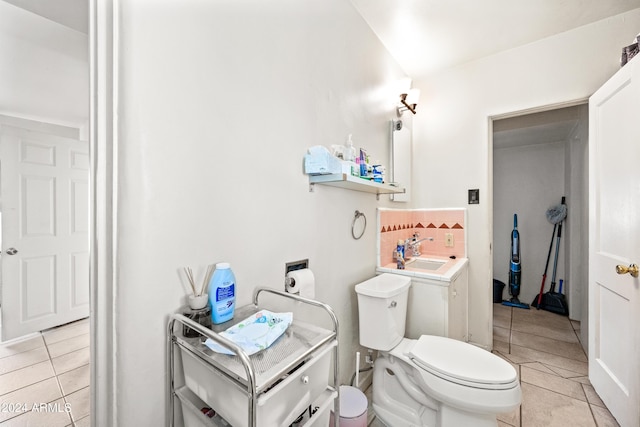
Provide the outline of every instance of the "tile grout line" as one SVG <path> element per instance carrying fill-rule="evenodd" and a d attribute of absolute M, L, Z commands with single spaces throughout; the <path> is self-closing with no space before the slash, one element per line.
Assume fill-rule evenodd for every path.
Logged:
<path fill-rule="evenodd" d="M 607 405 L 603 406 L 592 403 L 589 398 L 587 392 L 589 387 L 591 387 L 590 383 L 585 383 L 576 380 L 585 376 L 584 374 L 574 377 L 565 377 L 561 374 L 554 371 L 554 365 L 547 366 L 547 363 L 538 362 L 551 371 L 551 373 L 543 372 L 563 380 L 571 381 L 580 384 L 580 390 L 582 390 L 582 395 L 585 400 L 583 402 L 587 404 L 589 409 L 589 413 L 594 426 L 598 426 L 600 425 L 597 419 L 596 412 L 593 408 L 596 406 L 608 411 Z M 522 381 L 522 376 L 521 378 L 523 364 L 528 363 L 529 362 L 513 363 L 517 368 L 520 375 L 520 384 L 524 383 L 532 385 L 534 387 L 545 389 L 549 392 L 575 400 L 582 401 L 582 400 L 567 394 L 538 385 Z M 588 363 L 588 357 L 579 338 L 578 331 L 575 326 L 577 326 L 568 318 L 571 328 L 578 339 L 577 343 L 580 345 L 582 352 L 586 358 Z M 523 407 L 526 403 L 523 398 L 522 404 L 519 408 L 519 412 L 520 418 L 519 422 L 515 423 L 518 427 L 523 427 L 525 423 L 522 417 L 523 411 Z M 581 362 L 583 361 L 570 357 L 562 356 L 547 352 L 542 349 L 535 348 L 534 350 L 547 354 L 564 358 L 565 359 Z M 512 333 L 514 332 L 513 327 L 514 320 L 512 313 L 509 346 L 509 355 L 511 352 L 513 346 L 517 345 L 511 343 Z M 522 348 L 529 349 L 529 348 L 521 345 Z M 562 367 L 557 368 L 567 370 L 566 368 Z M 505 423 L 506 426 L 511 424 Z M 556 340 L 561 341 L 568 342 L 563 340 Z M 522 332 L 526 334 L 528 332 Z"/>
<path fill-rule="evenodd" d="M 587 396 L 587 402 L 595 424 L 596 426 L 600 426 L 597 419 L 593 409 L 594 406 L 600 408 L 600 409 L 604 409 L 610 413 L 609 409 L 605 405 L 604 407 L 596 403 L 592 403 Z M 586 389 L 587 385 L 586 384 L 582 384 L 583 392 L 584 390 L 585 396 L 587 393 Z M 617 421 L 613 415 L 610 416 L 615 420 L 617 426 L 620 427 L 620 426 L 617 422 Z M 595 393 L 595 388 L 594 391 Z M 597 391 L 596 394 L 597 396 Z"/>
<path fill-rule="evenodd" d="M 0 356 L 0 361 L 6 358 L 7 358 L 19 355 L 24 353 L 38 349 L 41 346 L 36 346 L 36 347 L 25 350 L 23 350 L 13 354 L 9 354 L 4 356 Z M 29 335 L 30 338 L 26 338 L 19 342 L 26 342 L 33 339 L 37 338 L 39 335 L 42 340 L 44 344 L 44 338 L 43 338 L 41 333 L 34 333 Z M 7 345 L 11 343 L 11 341 L 7 341 L 9 342 L 0 343 L 0 347 L 1 346 Z"/>
<path fill-rule="evenodd" d="M 598 426 L 598 423 L 593 410 L 592 408 L 592 404 L 589 401 L 587 396 L 587 401 L 589 409 L 590 412 L 595 425 Z M 584 394 L 585 392 L 585 396 L 586 398 L 586 394 L 585 385 L 581 383 Z"/>
<path fill-rule="evenodd" d="M 522 407 L 524 402 L 523 399 L 522 399 L 518 409 L 518 422 L 519 426 L 517 427 L 522 427 L 523 418 L 522 415 Z M 520 382 L 521 388 L 522 386 L 522 382 L 521 371 L 522 365 L 518 363 L 518 377 Z"/>
<path fill-rule="evenodd" d="M 56 381 L 60 390 L 63 400 L 65 404 L 70 403 L 67 398 L 68 397 L 65 393 L 60 382 L 59 377 L 56 370 L 54 365 L 53 369 L 56 374 Z M 75 426 L 76 421 L 73 416 L 71 411 L 67 414 L 69 417 L 70 423 L 66 425 L 66 427 Z M 73 339 L 84 334 L 81 334 L 76 336 L 67 338 L 56 342 L 51 344 L 57 344 L 64 341 L 69 339 Z M 43 340 L 45 343 L 50 360 L 53 366 L 53 363 L 46 340 L 45 340 L 43 336 Z M 60 357 L 78 350 L 73 350 L 73 351 L 55 356 Z M 70 372 L 74 369 L 72 369 L 66 372 Z"/>
<path fill-rule="evenodd" d="M 584 361 L 565 356 L 552 353 L 549 352 L 541 349 L 528 347 L 522 345 L 514 344 L 514 345 L 525 349 L 539 352 L 569 360 L 581 363 L 588 363 L 588 357 L 586 362 Z M 557 367 L 562 369 L 566 369 L 567 368 Z M 511 346 L 510 349 L 511 351 Z"/>
<path fill-rule="evenodd" d="M 513 312 L 514 308 L 512 306 L 510 309 L 510 317 L 509 340 L 509 354 L 511 354 L 511 349 L 513 333 Z M 521 403 L 518 408 L 518 418 L 517 427 L 522 427 L 522 407 L 525 400 L 521 400 Z M 519 382 L 522 387 L 522 365 L 519 363 L 515 365 L 518 367 L 517 371 Z"/>
<path fill-rule="evenodd" d="M 55 377 L 62 395 L 63 395 L 59 381 L 57 377 L 56 372 L 51 359 L 44 337 L 41 332 L 38 332 L 43 341 L 46 352 L 47 351 L 48 361 L 51 365 L 54 374 L 53 377 L 50 377 L 29 385 L 15 389 L 5 394 L 8 394 L 25 388 L 48 380 Z M 14 417 L 9 418 L 3 421 L 0 421 L 0 425 L 10 421 L 16 418 L 33 412 L 31 409 L 23 414 L 18 415 Z M 45 361 L 41 361 L 27 366 L 25 368 L 32 366 L 39 363 L 43 363 Z M 43 402 L 48 404 L 52 402 Z M 70 415 L 69 418 L 72 422 Z M 32 403 L 38 403 L 37 401 Z"/>
<path fill-rule="evenodd" d="M 60 382 L 57 372 L 53 363 L 51 355 L 49 351 L 48 345 L 43 335 L 43 342 L 44 340 L 46 350 L 49 357 L 49 360 L 52 366 L 53 370 L 55 374 L 56 382 L 58 385 L 62 399 L 66 406 L 67 402 L 68 403 L 63 389 Z M 69 417 L 70 424 L 67 424 L 67 426 L 71 425 L 72 426 L 74 425 L 74 421 L 71 412 L 67 412 L 67 416 Z"/>
<path fill-rule="evenodd" d="M 510 319 L 509 338 L 509 350 L 508 348 L 509 354 L 511 354 L 511 346 L 513 327 L 513 309 L 514 308 L 510 307 Z"/>
<path fill-rule="evenodd" d="M 545 335 L 541 335 L 536 333 L 525 331 L 517 330 L 513 330 L 513 332 L 515 332 L 519 334 L 523 334 L 530 335 L 536 337 L 554 340 L 557 341 L 570 344 L 579 344 L 581 345 L 579 340 L 578 340 L 574 342 L 556 338 L 550 337 Z M 574 334 L 575 336 L 575 330 L 574 332 L 573 330 Z"/>
<path fill-rule="evenodd" d="M 62 399 L 65 404 L 69 403 L 67 399 L 58 376 L 65 373 L 58 373 L 53 362 L 53 358 L 50 351 L 49 346 L 42 331 L 33 334 L 33 339 L 38 338 L 42 341 L 43 346 L 47 354 L 47 359 L 19 368 L 18 369 L 22 369 L 31 367 L 40 363 L 49 362 L 51 366 L 53 374 L 52 376 L 30 384 L 12 390 L 4 394 L 12 393 L 25 388 L 51 379 L 55 377 L 61 397 L 45 403 L 49 404 L 56 400 Z M 68 423 L 64 423 L 66 427 L 74 426 L 76 423 L 71 413 L 67 413 L 68 419 Z M 0 425 L 10 421 L 21 415 L 25 415 L 34 411 L 30 410 L 23 414 L 0 421 Z M 41 348 L 39 345 L 38 347 L 5 356 L 6 357 L 10 357 Z M 75 338 L 85 334 L 78 334 L 50 344 L 57 344 L 66 340 Z M 60 357 L 85 348 L 85 347 L 67 353 L 61 354 L 55 357 Z M 91 363 L 87 363 L 67 371 L 68 372 L 85 366 Z M 17 369 L 6 372 L 8 373 L 16 371 Z"/>
<path fill-rule="evenodd" d="M 596 426 L 598 425 L 597 421 L 593 412 L 592 406 L 588 399 L 587 394 L 585 390 L 585 385 L 579 382 L 584 398 L 585 398 L 585 402 L 588 406 L 593 421 Z M 578 336 L 574 327 L 573 328 L 573 323 L 569 320 L 572 330 L 578 339 L 578 343 L 580 346 L 584 354 L 584 348 L 583 350 Z M 558 374 L 550 368 L 547 368 L 552 370 L 553 374 L 549 374 L 551 375 L 568 380 L 572 380 L 569 378 L 564 378 L 562 375 Z M 522 404 L 520 407 L 520 427 L 522 427 Z M 552 392 L 572 398 L 572 396 L 568 396 L 550 389 L 546 389 Z M 550 353 L 543 351 L 545 350 L 536 349 L 536 351 L 540 351 L 549 354 L 554 354 Z M 518 364 L 521 373 L 522 365 Z M 588 356 L 587 358 L 587 364 L 588 362 Z M 559 341 L 564 341 L 562 340 L 556 340 Z M 534 333 L 530 335 L 535 335 Z M 570 357 L 566 359 L 571 359 Z M 522 384 L 522 378 L 521 381 Z"/>
<path fill-rule="evenodd" d="M 570 323 L 572 327 L 572 329 L 584 354 L 588 361 L 588 355 L 583 346 L 579 335 L 578 334 L 574 326 L 572 321 L 570 319 Z M 581 327 L 582 329 L 582 324 Z"/>

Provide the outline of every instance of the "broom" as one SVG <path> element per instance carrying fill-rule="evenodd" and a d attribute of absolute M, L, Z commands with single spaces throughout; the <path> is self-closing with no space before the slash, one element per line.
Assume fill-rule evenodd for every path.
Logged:
<path fill-rule="evenodd" d="M 554 226 L 552 237 L 539 294 L 531 304 L 537 307 L 560 314 L 569 314 L 565 303 L 563 295 L 555 292 L 555 283 L 559 250 L 562 226 L 562 222 L 566 218 L 567 210 L 565 203 L 565 197 L 563 196 L 560 204 L 547 210 L 546 214 L 547 218 Z M 543 295 L 543 291 L 552 247 L 556 228 L 558 232 L 557 237 L 555 256 L 552 280 L 550 291 Z"/>

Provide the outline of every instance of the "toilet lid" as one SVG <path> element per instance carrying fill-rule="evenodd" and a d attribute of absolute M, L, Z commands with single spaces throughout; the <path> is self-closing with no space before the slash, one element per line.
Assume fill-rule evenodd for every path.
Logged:
<path fill-rule="evenodd" d="M 420 337 L 410 351 L 408 355 L 417 365 L 431 373 L 446 380 L 460 384 L 479 388 L 492 389 L 506 389 L 514 387 L 514 382 L 517 382 L 517 375 L 515 370 L 509 363 L 497 356 L 476 346 L 449 338 L 425 335 Z"/>

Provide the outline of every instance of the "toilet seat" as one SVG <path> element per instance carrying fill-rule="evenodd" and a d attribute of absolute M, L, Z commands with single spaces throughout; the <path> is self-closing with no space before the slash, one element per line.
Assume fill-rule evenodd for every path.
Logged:
<path fill-rule="evenodd" d="M 460 385 L 487 390 L 506 390 L 517 386 L 518 382 L 516 371 L 508 362 L 487 351 L 467 343 L 448 338 L 437 336 L 424 335 L 417 340 L 407 354 L 414 364 L 431 374 L 443 379 Z"/>

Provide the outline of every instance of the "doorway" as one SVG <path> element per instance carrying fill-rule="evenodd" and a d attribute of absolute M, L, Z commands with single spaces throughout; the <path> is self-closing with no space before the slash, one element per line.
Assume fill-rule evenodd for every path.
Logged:
<path fill-rule="evenodd" d="M 13 243 L 6 230 L 3 238 L 5 261 L 12 261 L 14 276 L 0 284 L 6 292 L 11 285 L 13 294 L 2 301 L 3 331 L 7 331 L 6 339 L 26 335 L 0 344 L 0 378 L 2 401 L 13 403 L 13 409 L 0 414 L 0 425 L 89 425 L 90 367 L 89 312 L 89 214 L 90 207 L 88 170 L 89 72 L 88 1 L 79 0 L 67 8 L 55 7 L 45 0 L 29 1 L 0 0 L 0 22 L 4 24 L 0 33 L 0 49 L 6 66 L 0 67 L 0 79 L 6 89 L 0 92 L 0 133 L 2 148 L 12 148 L 13 163 L 28 163 L 30 169 L 12 175 L 20 176 L 9 189 L 19 193 L 17 206 L 23 212 L 15 215 L 20 225 L 4 227 L 19 235 Z M 54 245 L 42 240 L 54 236 L 66 236 L 68 253 L 52 252 L 44 254 L 35 251 L 52 249 Z M 2 197 L 1 203 L 4 224 L 9 214 L 8 198 Z M 9 318 L 20 325 L 8 332 Z M 4 173 L 9 165 L 4 154 L 1 167 Z M 16 291 L 18 279 L 28 284 Z M 12 256 L 5 251 L 13 247 Z M 57 295 L 64 288 L 64 296 Z M 25 236 L 34 239 L 27 242 Z"/>
<path fill-rule="evenodd" d="M 507 284 L 501 298 L 509 299 L 509 267 L 514 213 L 518 215 L 518 229 L 520 236 L 521 281 L 519 300 L 530 305 L 539 292 L 551 241 L 554 240 L 554 252 L 557 238 L 553 234 L 554 226 L 546 219 L 547 208 L 560 204 L 562 196 L 566 197 L 567 216 L 563 224 L 556 274 L 556 291 L 559 291 L 559 281 L 563 280 L 562 293 L 566 295 L 570 319 L 587 323 L 588 315 L 587 295 L 588 291 L 587 263 L 588 250 L 588 107 L 586 103 L 548 110 L 493 119 L 493 278 Z M 548 292 L 553 275 L 554 253 L 551 253 L 544 290 Z M 581 328 L 581 342 L 586 351 L 587 344 L 587 328 Z"/>
<path fill-rule="evenodd" d="M 89 97 L 89 1 L 75 0 L 72 8 L 53 7 L 45 0 L 28 1 L 9 0 L 0 2 L 0 23 L 3 30 L 0 34 L 0 52 L 7 66 L 0 67 L 0 79 L 6 88 L 0 94 L 0 132 L 2 152 L 2 190 L 1 201 L 3 232 L 2 275 L 5 282 L 0 292 L 3 312 L 0 339 L 9 340 L 88 316 L 89 237 L 89 160 L 88 151 Z M 60 244 L 65 245 L 64 253 L 57 250 Z"/>

